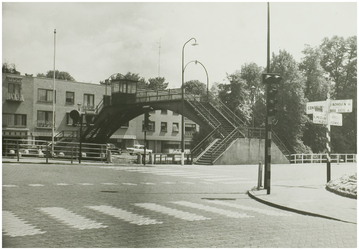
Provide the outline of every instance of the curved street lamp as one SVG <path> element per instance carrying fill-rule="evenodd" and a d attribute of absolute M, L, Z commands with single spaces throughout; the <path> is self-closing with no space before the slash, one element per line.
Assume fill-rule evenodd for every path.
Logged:
<path fill-rule="evenodd" d="M 185 142 L 184 139 L 184 51 L 186 44 L 190 42 L 192 40 L 194 40 L 194 43 L 191 45 L 194 46 L 198 45 L 196 40 L 195 38 L 191 38 L 183 45 L 182 52 L 182 111 L 181 128 L 181 147 L 182 157 L 184 157 Z M 182 162 L 183 164 L 183 161 Z"/>
<path fill-rule="evenodd" d="M 196 65 L 198 63 L 201 64 L 205 71 L 207 79 L 207 100 L 209 100 L 209 78 L 208 73 L 205 67 L 200 61 L 196 60 L 193 60 L 189 62 L 185 65 L 184 70 L 186 69 L 187 65 L 193 62 L 195 62 Z"/>

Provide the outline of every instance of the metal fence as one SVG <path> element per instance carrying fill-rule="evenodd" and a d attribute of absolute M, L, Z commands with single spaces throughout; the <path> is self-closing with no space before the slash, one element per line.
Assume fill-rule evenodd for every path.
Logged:
<path fill-rule="evenodd" d="M 326 155 L 327 154 L 291 154 L 291 161 L 290 159 L 291 164 L 297 164 L 316 163 L 323 163 L 327 162 Z M 357 162 L 356 159 L 356 154 L 331 154 L 331 162 L 336 163 L 353 163 Z"/>
<path fill-rule="evenodd" d="M 107 161 L 107 144 L 101 144 L 83 143 L 75 142 L 55 142 L 54 147 L 52 147 L 51 142 L 47 141 L 38 140 L 16 139 L 4 139 L 2 146 L 2 154 L 3 158 L 16 158 L 19 162 L 24 159 L 31 158 L 40 158 L 47 162 L 53 160 L 81 161 L 81 160 L 102 161 Z"/>

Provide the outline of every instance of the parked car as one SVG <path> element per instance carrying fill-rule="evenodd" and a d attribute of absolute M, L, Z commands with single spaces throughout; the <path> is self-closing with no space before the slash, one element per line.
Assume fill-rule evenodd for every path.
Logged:
<path fill-rule="evenodd" d="M 128 151 L 131 155 L 141 153 L 139 154 L 144 154 L 144 145 L 134 145 L 133 147 L 127 148 Z M 150 149 L 146 148 L 146 154 L 152 154 L 153 151 Z"/>
<path fill-rule="evenodd" d="M 118 154 L 118 155 L 122 153 L 122 150 L 114 145 L 113 143 L 107 143 L 107 149 L 111 151 L 111 154 Z"/>

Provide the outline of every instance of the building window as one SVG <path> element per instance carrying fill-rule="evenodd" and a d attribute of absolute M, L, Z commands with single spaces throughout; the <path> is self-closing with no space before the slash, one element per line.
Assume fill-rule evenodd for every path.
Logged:
<path fill-rule="evenodd" d="M 155 130 L 155 122 L 154 121 L 150 121 L 148 124 L 148 131 L 154 132 Z M 142 127 L 143 132 L 144 130 L 144 122 L 143 120 Z"/>
<path fill-rule="evenodd" d="M 21 85 L 21 81 L 20 83 L 8 83 L 8 87 L 7 100 L 18 101 L 24 101 L 24 100 L 21 89 L 22 89 Z"/>
<path fill-rule="evenodd" d="M 161 114 L 166 115 L 167 115 L 168 111 L 169 110 L 161 110 Z"/>
<path fill-rule="evenodd" d="M 172 126 L 172 132 L 179 132 L 179 123 L 173 123 Z"/>
<path fill-rule="evenodd" d="M 53 100 L 53 90 L 45 89 L 38 89 L 38 101 L 45 102 L 52 102 Z"/>
<path fill-rule="evenodd" d="M 26 114 L 3 114 L 3 121 L 2 123 L 4 127 L 26 127 L 27 125 L 27 118 Z"/>
<path fill-rule="evenodd" d="M 173 110 L 173 115 L 178 116 L 180 114 L 178 113 L 174 111 Z"/>
<path fill-rule="evenodd" d="M 52 126 L 52 119 L 53 115 L 52 111 L 37 111 L 37 127 L 51 128 Z"/>
<path fill-rule="evenodd" d="M 161 132 L 167 132 L 167 122 L 161 122 Z"/>
<path fill-rule="evenodd" d="M 84 94 L 83 109 L 84 111 L 89 110 L 93 110 L 94 108 L 94 95 L 92 94 Z"/>
<path fill-rule="evenodd" d="M 185 124 L 185 134 L 188 135 L 192 135 L 195 131 L 196 133 L 196 124 Z"/>
<path fill-rule="evenodd" d="M 67 90 L 66 95 L 66 101 L 65 99 L 66 104 L 74 105 L 72 104 L 74 104 L 74 100 L 75 94 L 74 92 L 68 92 Z"/>

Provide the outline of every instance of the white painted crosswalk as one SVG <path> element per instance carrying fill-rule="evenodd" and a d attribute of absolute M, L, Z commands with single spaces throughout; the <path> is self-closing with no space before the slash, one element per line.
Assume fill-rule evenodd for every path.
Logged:
<path fill-rule="evenodd" d="M 82 216 L 78 215 L 73 212 L 63 208 L 59 207 L 48 207 L 46 208 L 40 208 L 41 211 L 45 213 L 59 221 L 71 227 L 82 230 L 85 229 L 104 228 L 108 227 L 101 224 L 86 218 Z"/>
<path fill-rule="evenodd" d="M 147 218 L 143 216 L 132 213 L 122 209 L 116 208 L 115 207 L 102 205 L 103 206 L 86 206 L 89 208 L 100 212 L 109 215 L 113 216 L 117 218 L 128 222 L 132 224 L 143 225 L 157 224 L 161 224 L 164 222 L 157 221 L 153 219 Z"/>
<path fill-rule="evenodd" d="M 172 202 L 172 203 L 188 207 L 202 210 L 215 213 L 229 217 L 234 218 L 246 218 L 255 217 L 242 213 L 234 212 L 227 210 L 222 209 L 201 204 L 185 201 L 174 201 L 176 202 Z"/>
<path fill-rule="evenodd" d="M 4 234 L 12 237 L 21 236 L 33 235 L 46 233 L 44 232 L 46 231 L 42 231 L 31 225 L 27 222 L 21 219 L 13 213 L 9 211 L 2 211 L 2 226 Z"/>
<path fill-rule="evenodd" d="M 136 203 L 135 205 L 143 208 L 151 210 L 156 212 L 160 212 L 168 215 L 173 216 L 177 218 L 190 221 L 202 220 L 211 219 L 206 217 L 191 213 L 182 211 L 177 209 L 169 208 L 165 206 L 158 205 L 154 203 Z"/>
<path fill-rule="evenodd" d="M 174 219 L 183 220 L 192 223 L 199 221 L 204 224 L 206 220 L 217 219 L 222 216 L 234 219 L 250 219 L 263 214 L 267 216 L 291 216 L 292 214 L 284 211 L 276 210 L 271 208 L 267 209 L 248 206 L 241 204 L 237 201 L 214 200 L 201 200 L 196 202 L 183 200 L 179 201 L 166 201 L 159 203 L 150 202 L 140 203 L 131 203 L 125 204 L 125 208 L 106 205 L 96 205 L 80 207 L 76 207 L 76 212 L 69 208 L 59 207 L 41 207 L 35 209 L 46 215 L 48 223 L 54 227 L 61 225 L 74 229 L 81 230 L 96 230 L 110 227 L 113 224 L 107 224 L 111 217 L 115 218 L 121 221 L 139 226 L 153 226 L 168 223 Z M 52 230 L 48 225 L 45 230 L 40 229 L 39 226 L 35 226 L 28 222 L 29 220 L 34 221 L 34 218 L 21 218 L 12 211 L 3 211 L 3 236 L 8 236 L 15 237 L 42 234 Z M 91 213 L 96 213 L 96 216 L 92 216 Z M 134 209 L 136 207 L 143 210 Z"/>

